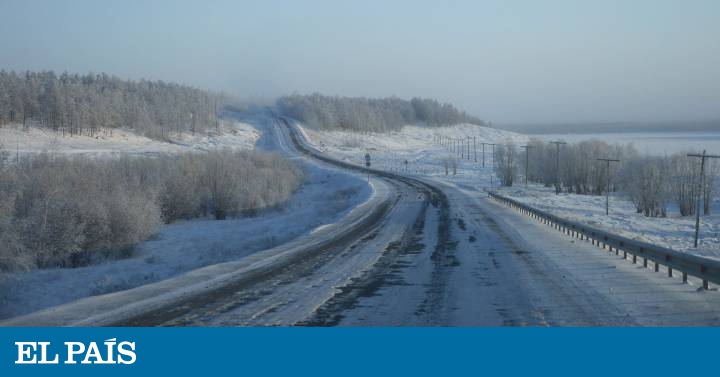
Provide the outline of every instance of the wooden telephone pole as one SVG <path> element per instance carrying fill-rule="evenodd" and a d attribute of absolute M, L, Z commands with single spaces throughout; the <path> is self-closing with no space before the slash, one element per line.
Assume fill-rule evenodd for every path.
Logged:
<path fill-rule="evenodd" d="M 495 151 L 495 143 L 482 143 L 483 145 L 483 167 L 485 167 L 485 145 L 491 145 L 492 147 L 492 157 L 493 155 L 492 164 L 493 169 L 495 165 L 494 153 Z M 491 177 L 491 187 L 493 187 L 493 183 L 495 171 L 493 170 L 490 175 Z"/>
<path fill-rule="evenodd" d="M 467 142 L 467 151 L 466 158 L 469 162 L 470 158 L 470 140 L 471 140 L 470 136 L 466 136 Z"/>
<path fill-rule="evenodd" d="M 697 198 L 696 219 L 694 241 L 694 247 L 697 248 L 698 246 L 699 232 L 699 220 L 700 216 L 701 204 L 702 193 L 704 189 L 705 183 L 705 169 L 706 159 L 711 158 L 720 158 L 720 155 L 707 155 L 704 149 L 702 154 L 688 154 L 687 157 L 695 157 L 701 159 L 701 169 L 700 176 L 701 174 Z M 705 200 L 709 200 L 706 197 Z"/>
<path fill-rule="evenodd" d="M 606 216 L 609 215 L 609 203 L 610 181 L 610 163 L 613 162 L 618 162 L 621 160 L 616 159 L 598 158 L 597 160 L 606 162 L 606 170 L 607 176 L 606 181 L 607 179 L 606 188 Z"/>
<path fill-rule="evenodd" d="M 525 149 L 526 158 L 525 171 L 525 186 L 527 186 L 528 182 L 528 177 L 529 157 L 529 150 L 535 147 L 536 146 L 526 145 L 525 146 L 521 146 L 521 148 Z"/>
<path fill-rule="evenodd" d="M 548 143 L 555 144 L 556 146 L 556 175 L 555 179 L 556 195 L 559 195 L 560 190 L 559 169 L 559 165 L 560 145 L 568 144 L 566 142 L 562 141 L 552 141 Z"/>
<path fill-rule="evenodd" d="M 485 165 L 485 145 L 488 143 L 482 142 L 481 141 L 482 149 L 482 166 L 484 169 Z"/>
<path fill-rule="evenodd" d="M 477 155 L 476 140 L 476 136 L 473 136 L 473 142 L 474 158 L 474 162 L 477 163 Z"/>

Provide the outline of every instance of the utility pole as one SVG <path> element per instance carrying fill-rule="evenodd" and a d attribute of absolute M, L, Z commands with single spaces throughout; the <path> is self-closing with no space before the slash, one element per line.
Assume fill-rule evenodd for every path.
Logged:
<path fill-rule="evenodd" d="M 496 143 L 483 143 L 483 168 L 485 165 L 485 159 L 484 146 L 487 145 L 491 145 L 492 147 L 492 155 L 493 157 L 492 162 L 492 166 L 493 168 L 491 172 L 491 188 L 493 185 L 494 176 L 495 172 L 494 170 L 495 164 L 494 156 L 495 148 Z"/>
<path fill-rule="evenodd" d="M 466 157 L 469 162 L 470 158 L 470 136 L 466 136 L 467 142 L 467 153 Z"/>
<path fill-rule="evenodd" d="M 699 230 L 699 222 L 701 206 L 701 199 L 702 193 L 704 189 L 705 183 L 705 176 L 704 171 L 705 167 L 706 159 L 711 158 L 719 158 L 720 160 L 720 155 L 707 155 L 704 149 L 702 154 L 688 154 L 687 157 L 694 157 L 701 158 L 701 163 L 700 182 L 697 197 L 696 220 L 694 240 L 694 247 L 697 248 L 698 246 Z M 705 200 L 709 200 L 706 197 Z"/>
<path fill-rule="evenodd" d="M 492 146 L 493 164 L 492 166 L 494 167 L 494 157 L 495 145 L 498 145 L 494 143 L 489 143 L 481 142 L 482 148 L 482 163 L 483 169 L 486 165 L 485 164 L 485 146 L 488 145 Z"/>
<path fill-rule="evenodd" d="M 485 146 L 488 145 L 492 145 L 493 147 L 493 162 L 495 162 L 495 145 L 497 145 L 498 144 L 488 143 L 479 143 L 482 144 L 483 150 L 483 167 L 485 167 Z M 494 163 L 493 166 L 495 165 Z"/>
<path fill-rule="evenodd" d="M 529 150 L 535 147 L 536 146 L 528 145 L 524 145 L 526 146 L 521 146 L 521 148 L 525 149 L 526 158 L 525 171 L 525 186 L 527 186 L 528 182 L 529 154 Z"/>
<path fill-rule="evenodd" d="M 474 162 L 477 163 L 477 155 L 476 140 L 476 136 L 473 136 L 473 142 L 474 158 Z"/>
<path fill-rule="evenodd" d="M 597 160 L 606 162 L 606 172 L 607 176 L 606 178 L 607 182 L 606 185 L 607 185 L 606 190 L 606 216 L 610 215 L 609 214 L 609 203 L 610 181 L 610 163 L 613 162 L 619 162 L 621 161 L 617 159 L 599 158 Z"/>
<path fill-rule="evenodd" d="M 562 141 L 552 141 L 548 143 L 555 144 L 556 146 L 556 177 L 555 181 L 556 195 L 559 195 L 560 190 L 559 169 L 559 161 L 560 145 L 568 144 L 566 142 Z"/>
<path fill-rule="evenodd" d="M 484 169 L 485 165 L 485 145 L 489 143 L 481 142 L 482 146 L 482 166 Z"/>

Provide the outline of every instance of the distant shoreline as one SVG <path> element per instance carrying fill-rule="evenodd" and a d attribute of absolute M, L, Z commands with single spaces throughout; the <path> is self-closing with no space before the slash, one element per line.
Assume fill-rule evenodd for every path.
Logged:
<path fill-rule="evenodd" d="M 568 123 L 546 124 L 498 124 L 497 128 L 521 133 L 534 135 L 567 133 L 572 134 L 622 133 L 655 132 L 720 132 L 720 120 L 715 121 L 705 121 L 685 122 L 681 121 L 673 122 L 658 122 L 654 123 L 626 122 L 600 123 Z"/>

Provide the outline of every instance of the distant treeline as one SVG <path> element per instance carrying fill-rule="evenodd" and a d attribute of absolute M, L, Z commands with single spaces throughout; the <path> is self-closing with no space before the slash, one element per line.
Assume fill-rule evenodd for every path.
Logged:
<path fill-rule="evenodd" d="M 283 97 L 277 100 L 277 107 L 281 114 L 294 118 L 315 129 L 330 129 L 347 130 L 359 132 L 384 132 L 397 130 L 408 124 L 424 123 L 429 126 L 445 126 L 463 123 L 486 125 L 484 121 L 463 112 L 448 103 L 443 104 L 433 99 L 414 98 L 409 101 L 394 97 L 379 99 L 356 97 L 325 96 L 320 94 L 304 95 L 294 95 Z"/>
<path fill-rule="evenodd" d="M 614 133 L 631 132 L 665 132 L 706 131 L 720 131 L 720 120 L 709 121 L 684 121 L 662 122 L 621 122 L 599 123 L 569 123 L 525 124 L 504 124 L 499 127 L 508 130 L 522 133 L 533 134 L 564 133 L 582 134 L 583 133 L 606 133 L 610 132 Z"/>
<path fill-rule="evenodd" d="M 511 187 L 526 170 L 528 181 L 543 184 L 547 187 L 555 186 L 556 191 L 585 195 L 603 195 L 608 191 L 623 193 L 635 206 L 637 212 L 649 217 L 667 217 L 669 204 L 674 203 L 682 216 L 696 215 L 698 200 L 702 201 L 701 211 L 706 215 L 710 214 L 712 202 L 716 196 L 720 174 L 720 164 L 708 163 L 705 168 L 704 185 L 700 178 L 700 164 L 697 158 L 688 157 L 686 153 L 677 153 L 667 156 L 643 156 L 631 145 L 610 144 L 594 139 L 558 146 L 536 139 L 531 139 L 522 152 L 511 141 L 497 146 L 495 153 L 495 170 L 503 185 Z M 598 161 L 598 157 L 618 159 L 609 169 L 604 161 Z"/>
<path fill-rule="evenodd" d="M 164 139 L 171 133 L 198 132 L 218 125 L 218 112 L 229 101 L 229 97 L 182 85 L 160 81 L 137 81 L 123 80 L 103 73 L 81 75 L 65 73 L 58 75 L 51 71 L 17 73 L 2 70 L 0 74 L 0 126 L 9 123 L 21 123 L 26 126 L 31 125 L 45 127 L 71 135 L 83 134 L 92 135 L 102 128 L 109 129 L 123 127 L 150 137 Z"/>

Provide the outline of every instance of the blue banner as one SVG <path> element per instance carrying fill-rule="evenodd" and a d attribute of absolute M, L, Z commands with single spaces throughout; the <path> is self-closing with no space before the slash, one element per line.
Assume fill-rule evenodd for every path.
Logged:
<path fill-rule="evenodd" d="M 653 373 L 687 375 L 712 371 L 714 360 L 705 356 L 714 350 L 714 341 L 720 334 L 718 329 L 611 329 L 468 328 L 73 328 L 0 328 L 0 376 L 109 376 L 170 375 L 359 376 L 390 375 L 394 376 L 499 375 L 647 375 Z M 58 364 L 40 364 L 54 361 Z"/>

